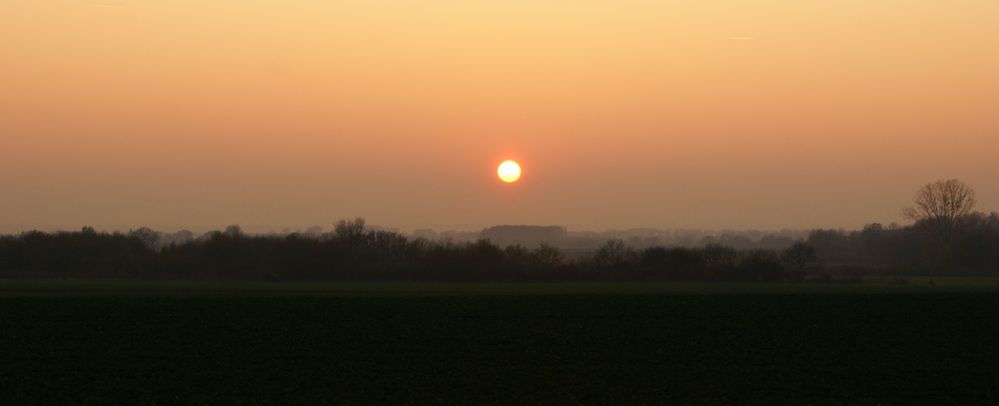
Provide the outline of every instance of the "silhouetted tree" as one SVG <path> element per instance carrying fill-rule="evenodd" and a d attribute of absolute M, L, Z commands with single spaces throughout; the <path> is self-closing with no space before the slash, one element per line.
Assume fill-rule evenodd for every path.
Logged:
<path fill-rule="evenodd" d="M 593 261 L 597 266 L 606 268 L 611 267 L 619 268 L 630 267 L 634 260 L 635 256 L 634 251 L 621 240 L 617 239 L 610 239 L 602 247 L 597 250 L 593 257 Z"/>
<path fill-rule="evenodd" d="M 703 248 L 702 253 L 708 270 L 713 273 L 713 277 L 718 278 L 722 278 L 733 273 L 738 261 L 738 253 L 734 248 L 716 244 L 709 244 Z"/>
<path fill-rule="evenodd" d="M 243 234 L 242 228 L 238 225 L 230 225 L 226 227 L 223 233 L 226 237 L 235 238 L 241 237 Z"/>
<path fill-rule="evenodd" d="M 366 222 L 364 218 L 358 217 L 354 221 L 345 220 L 341 220 L 336 223 L 334 227 L 334 231 L 337 237 L 347 240 L 360 240 L 365 232 Z"/>
<path fill-rule="evenodd" d="M 334 232 L 336 240 L 340 243 L 346 252 L 349 261 L 353 262 L 360 259 L 365 241 L 365 231 L 366 223 L 363 218 L 358 217 L 354 221 L 342 220 L 338 221 L 334 227 Z"/>
<path fill-rule="evenodd" d="M 505 258 L 504 251 L 496 245 L 492 244 L 490 240 L 486 239 L 481 239 L 473 243 L 468 244 L 465 249 L 466 260 L 468 264 L 478 267 L 487 268 L 493 268 L 502 263 Z"/>
<path fill-rule="evenodd" d="M 533 263 L 530 250 L 519 244 L 507 246 L 503 251 L 508 265 L 515 268 L 522 268 L 532 266 Z"/>
<path fill-rule="evenodd" d="M 542 267 L 549 268 L 553 268 L 561 265 L 564 260 L 564 257 L 561 251 L 557 248 L 547 244 L 542 243 L 531 252 L 534 261 Z"/>
<path fill-rule="evenodd" d="M 903 214 L 910 219 L 928 226 L 940 244 L 944 252 L 945 259 L 949 259 L 951 251 L 951 243 L 959 219 L 971 213 L 976 203 L 975 190 L 957 179 L 948 179 L 927 184 L 918 191 L 914 199 L 914 205 L 903 210 Z"/>
<path fill-rule="evenodd" d="M 148 247 L 152 249 L 155 248 L 160 240 L 160 233 L 156 232 L 149 228 L 145 227 L 142 227 L 137 229 L 129 231 L 128 236 L 131 238 L 135 238 L 139 240 Z"/>
<path fill-rule="evenodd" d="M 783 268 L 779 258 L 775 252 L 767 250 L 754 249 L 745 252 L 737 268 L 736 279 L 754 281 L 770 281 L 781 280 L 784 275 Z"/>
<path fill-rule="evenodd" d="M 790 279 L 797 280 L 804 279 L 806 271 L 812 267 L 818 265 L 819 261 L 814 248 L 810 245 L 802 241 L 795 243 L 790 247 L 781 252 L 781 259 L 790 271 L 788 275 Z"/>
<path fill-rule="evenodd" d="M 673 279 L 682 279 L 686 280 L 706 278 L 705 272 L 706 262 L 705 256 L 701 251 L 683 247 L 666 248 L 662 247 L 649 247 L 641 252 L 640 261 L 643 267 L 654 277 Z"/>

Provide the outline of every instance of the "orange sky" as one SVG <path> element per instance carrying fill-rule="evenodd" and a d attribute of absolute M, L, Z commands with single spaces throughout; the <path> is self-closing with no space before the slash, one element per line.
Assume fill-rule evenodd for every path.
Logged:
<path fill-rule="evenodd" d="M 372 223 L 402 227 L 475 228 L 499 223 L 560 224 L 576 229 L 639 226 L 712 228 L 857 227 L 864 223 L 902 221 L 899 212 L 920 185 L 941 178 L 959 177 L 978 190 L 981 210 L 999 210 L 999 1 L 531 1 L 107 0 L 7 0 L 0 4 L 0 231 L 49 226 L 204 228 L 236 223 L 249 227 L 328 225 L 337 218 L 364 216 Z M 511 187 L 496 181 L 495 165 L 510 157 L 524 166 L 523 182 Z"/>

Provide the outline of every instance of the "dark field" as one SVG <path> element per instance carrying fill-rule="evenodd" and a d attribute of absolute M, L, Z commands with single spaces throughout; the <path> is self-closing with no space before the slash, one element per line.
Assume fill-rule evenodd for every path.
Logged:
<path fill-rule="evenodd" d="M 157 283 L 0 282 L 0 404 L 110 404 L 235 403 L 240 404 L 391 403 L 656 403 L 674 401 L 701 403 L 901 403 L 906 402 L 999 403 L 999 291 L 993 281 L 938 281 L 933 285 L 683 285 L 626 284 L 520 285 L 301 285 Z"/>

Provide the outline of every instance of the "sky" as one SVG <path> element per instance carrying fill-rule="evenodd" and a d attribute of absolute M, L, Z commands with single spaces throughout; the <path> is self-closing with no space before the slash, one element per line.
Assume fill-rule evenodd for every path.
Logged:
<path fill-rule="evenodd" d="M 338 219 L 364 216 L 369 223 L 402 228 L 475 229 L 497 224 L 557 224 L 576 229 L 643 227 L 706 229 L 856 227 L 872 222 L 903 222 L 900 212 L 921 185 L 940 179 L 960 178 L 978 191 L 979 211 L 999 210 L 999 2 L 994 0 L 684 1 L 558 1 L 92 0 L 5 0 L 0 3 L 0 231 L 58 227 L 207 229 L 236 224 L 258 229 L 328 225 Z M 496 166 L 505 159 L 519 160 L 524 172 L 518 184 L 506 185 L 496 179 Z"/>

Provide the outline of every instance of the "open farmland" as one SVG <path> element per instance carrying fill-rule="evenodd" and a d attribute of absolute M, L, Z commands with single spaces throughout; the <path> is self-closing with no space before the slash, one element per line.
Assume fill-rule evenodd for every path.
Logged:
<path fill-rule="evenodd" d="M 199 403 L 568 403 L 732 402 L 865 403 L 918 401 L 999 403 L 995 382 L 999 382 L 999 288 L 993 280 L 917 280 L 905 285 L 713 284 L 542 284 L 520 285 L 464 284 L 248 284 L 243 283 L 0 281 L 0 396 L 5 404 L 125 403 L 130 404 Z"/>

